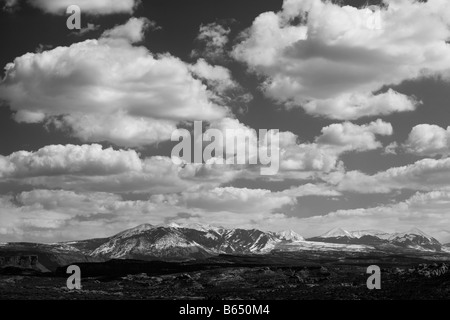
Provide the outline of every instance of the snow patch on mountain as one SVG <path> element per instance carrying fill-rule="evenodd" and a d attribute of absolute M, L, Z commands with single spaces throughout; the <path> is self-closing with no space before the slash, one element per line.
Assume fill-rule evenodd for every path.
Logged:
<path fill-rule="evenodd" d="M 138 226 L 121 232 L 114 236 L 115 237 L 119 237 L 123 238 L 130 237 L 134 235 L 140 234 L 148 230 L 150 230 L 156 228 L 156 226 L 149 224 L 142 224 Z"/>
<path fill-rule="evenodd" d="M 417 228 L 414 228 L 406 232 L 401 232 L 392 234 L 389 239 L 390 240 L 392 240 L 398 238 L 405 238 L 410 239 L 414 236 L 420 236 L 425 238 L 430 241 L 434 240 L 433 239 L 433 238 Z"/>
<path fill-rule="evenodd" d="M 303 241 L 305 240 L 302 236 L 295 232 L 291 230 L 284 230 L 286 231 L 277 232 L 276 234 L 278 238 L 282 240 L 295 241 Z"/>
<path fill-rule="evenodd" d="M 341 228 L 335 228 L 321 235 L 320 238 L 334 238 L 343 237 L 354 238 L 354 236 L 349 232 Z"/>
<path fill-rule="evenodd" d="M 350 232 L 353 237 L 359 239 L 364 236 L 371 236 L 376 237 L 382 239 L 387 239 L 392 235 L 390 234 L 382 231 L 376 230 L 357 230 L 359 231 L 354 231 Z"/>
<path fill-rule="evenodd" d="M 156 225 L 145 224 L 124 231 L 112 237 L 93 251 L 91 255 L 110 258 L 157 257 L 163 256 L 182 257 L 189 257 L 194 254 L 207 255 L 215 255 L 223 253 L 236 254 L 257 254 L 269 252 L 275 248 L 278 243 L 304 241 L 303 237 L 292 231 L 286 231 L 277 233 L 271 232 L 264 232 L 259 230 L 233 229 L 196 224 L 183 224 L 172 223 L 165 225 Z"/>

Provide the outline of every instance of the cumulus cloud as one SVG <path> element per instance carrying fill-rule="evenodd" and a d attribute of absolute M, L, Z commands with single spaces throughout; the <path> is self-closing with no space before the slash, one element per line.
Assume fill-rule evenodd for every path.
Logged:
<path fill-rule="evenodd" d="M 408 189 L 413 190 L 430 191 L 438 189 L 447 190 L 450 185 L 450 158 L 444 159 L 422 159 L 412 164 L 400 167 L 394 167 L 387 170 L 379 172 L 373 175 L 368 175 L 359 171 L 337 172 L 332 174 L 328 177 L 328 181 L 337 186 L 338 190 L 343 191 L 349 191 L 359 193 L 388 193 L 394 190 Z"/>
<path fill-rule="evenodd" d="M 146 18 L 139 18 L 131 17 L 125 24 L 117 26 L 111 29 L 105 31 L 101 36 L 107 38 L 121 39 L 125 39 L 132 43 L 141 42 L 144 38 L 144 32 L 149 28 L 156 25 L 155 23 L 151 21 Z"/>
<path fill-rule="evenodd" d="M 0 229 L 0 241 L 59 241 L 88 238 L 94 234 L 100 237 L 106 237 L 141 223 L 159 224 L 168 221 L 180 223 L 198 223 L 220 225 L 227 227 L 252 228 L 276 231 L 290 228 L 307 237 L 315 236 L 335 227 L 343 227 L 349 230 L 358 230 L 370 228 L 383 230 L 390 232 L 404 231 L 418 226 L 444 243 L 450 241 L 448 227 L 450 217 L 447 210 L 450 203 L 450 193 L 446 191 L 435 191 L 427 193 L 418 193 L 403 202 L 375 207 L 336 211 L 323 216 L 316 216 L 307 218 L 289 217 L 283 214 L 268 212 L 274 207 L 265 208 L 257 206 L 261 211 L 255 212 L 248 206 L 249 211 L 244 214 L 240 211 L 209 209 L 222 207 L 225 198 L 245 205 L 261 200 L 266 204 L 274 204 L 277 200 L 264 200 L 259 197 L 270 196 L 269 192 L 262 190 L 249 191 L 244 189 L 242 194 L 232 189 L 220 188 L 210 192 L 205 192 L 206 200 L 193 196 L 174 196 L 177 201 L 172 201 L 166 196 L 155 196 L 148 200 L 128 201 L 116 195 L 100 192 L 90 193 L 59 190 L 36 190 L 20 193 L 16 196 L 0 196 L 0 203 L 2 222 Z M 192 208 L 185 208 L 177 203 L 182 200 L 191 202 Z M 214 207 L 213 199 L 218 200 L 218 206 Z"/>
<path fill-rule="evenodd" d="M 217 23 L 211 23 L 209 24 L 201 25 L 199 31 L 197 38 L 200 48 L 196 49 L 192 51 L 191 56 L 204 58 L 210 61 L 216 62 L 225 60 L 227 58 L 227 54 L 225 48 L 229 40 L 228 36 L 231 30 Z"/>
<path fill-rule="evenodd" d="M 222 156 L 226 159 L 231 159 L 235 163 L 239 155 L 245 155 L 246 171 L 245 175 L 249 178 L 253 178 L 260 175 L 259 171 L 253 169 L 259 166 L 258 158 L 260 153 L 267 154 L 275 152 L 272 156 L 273 161 L 278 154 L 279 164 L 279 171 L 275 176 L 271 176 L 272 179 L 283 178 L 285 174 L 291 174 L 291 178 L 296 177 L 302 179 L 309 177 L 316 172 L 329 172 L 335 170 L 339 167 L 338 157 L 341 152 L 338 148 L 331 148 L 327 146 L 322 146 L 316 143 L 299 143 L 299 137 L 291 132 L 268 132 L 265 134 L 249 127 L 240 122 L 237 119 L 225 118 L 214 122 L 209 125 L 208 129 L 219 130 L 223 135 L 223 140 L 214 141 L 218 149 L 222 150 Z M 235 142 L 235 148 L 227 148 L 227 130 L 230 136 L 235 135 L 239 137 Z M 268 141 L 267 134 L 278 140 L 278 146 Z M 206 135 L 207 139 L 211 139 L 210 135 Z"/>
<path fill-rule="evenodd" d="M 156 119 L 145 117 L 137 117 L 126 114 L 123 112 L 118 112 L 113 114 L 100 116 L 97 114 L 77 114 L 65 115 L 58 119 L 52 118 L 51 122 L 57 128 L 63 130 L 67 127 L 71 128 L 73 134 L 83 142 L 88 142 L 92 141 L 96 142 L 107 141 L 112 142 L 119 146 L 130 147 L 138 147 L 152 144 L 159 141 L 167 140 L 176 128 L 176 124 L 173 120 Z"/>
<path fill-rule="evenodd" d="M 15 204 L 12 196 L 0 196 L 0 202 L 2 225 L 0 228 L 0 236 L 3 240 L 1 241 L 18 241 L 27 237 L 27 228 L 33 228 L 41 240 L 46 237 L 41 235 L 43 234 L 37 230 L 47 230 L 51 229 L 56 230 L 63 227 L 65 223 L 71 216 L 67 213 L 47 210 L 37 207 L 32 207 L 20 208 Z M 33 236 L 29 237 L 30 241 L 33 237 Z"/>
<path fill-rule="evenodd" d="M 233 109 L 234 112 L 243 113 L 247 110 L 248 104 L 254 97 L 238 83 L 233 78 L 230 70 L 222 66 L 209 64 L 204 58 L 199 58 L 197 62 L 189 67 L 190 71 L 197 77 L 201 79 L 205 82 L 212 93 L 211 100 L 221 105 L 226 105 Z"/>
<path fill-rule="evenodd" d="M 329 148 L 323 148 L 316 143 L 297 143 L 298 137 L 289 132 L 280 134 L 282 141 L 280 167 L 281 171 L 293 173 L 297 171 L 302 171 L 314 173 L 315 172 L 325 172 L 325 173 L 336 170 L 341 166 L 339 159 L 339 152 Z"/>
<path fill-rule="evenodd" d="M 233 187 L 226 187 L 222 188 L 216 188 L 193 193 L 183 193 L 180 195 L 168 195 L 164 197 L 155 196 L 151 199 L 157 199 L 160 201 L 165 201 L 189 208 L 200 208 L 209 211 L 226 211 L 246 213 L 247 212 L 258 212 L 265 211 L 270 212 L 274 209 L 279 208 L 284 205 L 295 203 L 295 198 L 279 193 L 274 193 L 269 190 L 261 189 L 235 188 Z"/>
<path fill-rule="evenodd" d="M 384 87 L 398 84 L 405 80 L 416 79 L 422 76 L 442 73 L 450 68 L 450 48 L 446 42 L 450 38 L 449 20 L 450 3 L 441 0 L 422 2 L 410 0 L 384 0 L 384 6 L 376 9 L 365 7 L 357 8 L 320 0 L 285 0 L 281 12 L 266 12 L 258 16 L 244 35 L 244 40 L 234 47 L 233 56 L 237 59 L 246 63 L 251 70 L 266 77 L 263 88 L 267 96 L 290 106 L 302 106 L 308 113 L 335 119 L 355 119 L 365 116 L 383 115 L 413 110 L 421 103 L 413 97 L 408 97 L 393 90 L 380 92 Z M 367 23 L 380 17 L 381 28 L 370 27 Z"/>
<path fill-rule="evenodd" d="M 259 154 L 271 154 L 271 161 L 276 161 L 274 152 L 279 155 L 279 172 L 275 175 L 267 178 L 276 180 L 289 178 L 302 180 L 316 178 L 321 174 L 328 174 L 334 172 L 343 172 L 343 165 L 340 156 L 347 152 L 360 152 L 381 147 L 381 143 L 376 140 L 376 135 L 387 135 L 393 132 L 390 124 L 379 120 L 361 126 L 349 123 L 335 124 L 323 128 L 322 133 L 313 143 L 301 142 L 298 136 L 290 132 L 270 133 L 274 138 L 278 138 L 279 144 L 273 146 L 267 142 L 267 136 L 243 124 L 236 119 L 225 118 L 209 124 L 208 129 L 219 130 L 224 140 L 213 140 L 217 149 L 223 151 L 205 163 L 184 163 L 180 166 L 173 162 L 171 158 L 159 156 L 143 158 L 134 150 L 104 148 L 99 144 L 71 145 L 50 145 L 33 152 L 18 151 L 6 156 L 0 156 L 0 176 L 6 180 L 28 185 L 75 190 L 86 190 L 116 192 L 136 192 L 169 193 L 208 187 L 217 187 L 238 178 L 254 179 L 261 178 L 260 168 L 264 166 L 258 160 Z M 125 124 L 134 123 L 125 117 L 105 117 L 102 121 L 81 115 L 71 126 L 78 129 L 81 138 L 95 136 L 100 140 L 113 137 L 124 144 L 129 139 L 134 139 L 138 143 L 146 137 L 139 136 L 141 131 L 154 130 L 161 122 L 149 125 L 145 122 L 137 123 L 128 129 Z M 233 135 L 238 134 L 240 139 L 235 140 L 235 148 L 227 148 L 227 131 L 232 131 Z M 245 164 L 237 164 L 236 157 L 245 155 Z M 202 142 L 202 137 L 197 137 L 195 143 L 199 143 L 206 147 L 210 142 Z M 207 133 L 204 139 L 212 141 Z M 130 132 L 129 137 L 122 132 Z M 168 125 L 167 132 L 172 129 Z M 103 132 L 107 128 L 112 131 Z M 83 126 L 76 128 L 82 122 Z M 150 133 L 155 136 L 156 132 Z"/>
<path fill-rule="evenodd" d="M 199 59 L 195 64 L 190 67 L 190 70 L 196 75 L 201 78 L 206 80 L 208 84 L 214 87 L 216 91 L 220 93 L 224 93 L 227 91 L 238 87 L 238 85 L 232 78 L 230 70 L 224 67 L 220 66 L 213 66 L 208 63 L 203 59 Z"/>
<path fill-rule="evenodd" d="M 326 127 L 322 128 L 320 136 L 316 137 L 315 142 L 311 143 L 301 143 L 298 136 L 290 132 L 282 132 L 279 134 L 280 142 L 280 153 L 281 155 L 280 168 L 288 172 L 303 171 L 322 172 L 326 173 L 343 170 L 343 164 L 339 159 L 342 154 L 348 152 L 361 152 L 376 149 L 382 147 L 381 142 L 377 140 L 377 135 L 391 135 L 393 131 L 392 125 L 379 119 L 368 124 L 358 125 L 348 122 L 332 124 Z"/>
<path fill-rule="evenodd" d="M 44 186 L 48 188 L 81 191 L 103 191 L 123 193 L 129 192 L 170 193 L 201 188 L 213 188 L 230 181 L 242 173 L 240 167 L 230 166 L 225 167 L 215 164 L 187 164 L 182 167 L 175 165 L 169 157 L 156 156 L 142 159 L 135 150 L 115 150 L 111 148 L 103 148 L 99 145 L 52 145 L 44 147 L 34 152 L 21 151 L 15 152 L 8 156 L 0 156 L 0 176 L 5 183 L 14 181 L 25 185 Z"/>
<path fill-rule="evenodd" d="M 160 223 L 165 217 L 176 216 L 179 208 L 156 204 L 149 201 L 127 201 L 116 195 L 102 192 L 76 192 L 61 190 L 46 190 L 39 189 L 20 193 L 16 196 L 0 196 L 0 213 L 2 220 L 2 225 L 0 229 L 0 240 L 5 241 L 33 241 L 48 242 L 74 240 L 90 238 L 94 235 L 101 237 L 109 236 L 142 223 Z"/>
<path fill-rule="evenodd" d="M 343 170 L 343 164 L 339 159 L 342 154 L 348 152 L 360 152 L 382 148 L 382 143 L 376 139 L 378 135 L 389 136 L 394 132 L 391 124 L 379 119 L 368 124 L 357 125 L 349 122 L 337 123 L 322 128 L 321 135 L 315 138 L 314 142 L 302 142 L 300 137 L 291 132 L 271 133 L 278 139 L 279 145 L 273 149 L 279 154 L 280 164 L 280 173 L 270 178 L 291 178 L 306 179 L 318 173 L 328 173 L 334 171 L 339 171 Z M 236 151 L 228 151 L 226 147 L 226 139 L 217 142 L 217 147 L 223 150 L 224 158 L 235 157 L 237 153 L 249 155 L 247 163 L 257 162 L 258 151 L 262 148 L 270 147 L 270 143 L 266 143 L 267 136 L 258 134 L 260 133 L 235 119 L 225 118 L 209 124 L 209 129 L 217 129 L 224 133 L 228 130 L 239 133 L 240 139 L 236 139 Z M 248 171 L 247 177 L 253 176 L 252 171 Z"/>
<path fill-rule="evenodd" d="M 383 154 L 384 155 L 396 155 L 398 147 L 399 147 L 397 142 L 393 142 L 391 143 L 385 147 Z"/>
<path fill-rule="evenodd" d="M 68 7 L 72 5 L 76 5 L 80 7 L 82 13 L 97 15 L 102 15 L 123 13 L 130 14 L 132 13 L 139 2 L 138 0 L 123 0 L 119 1 L 111 0 L 60 0 L 56 1 L 50 0 L 31 0 L 27 2 L 33 6 L 40 9 L 44 12 L 59 15 L 64 15 Z"/>
<path fill-rule="evenodd" d="M 101 145 L 93 144 L 95 145 L 50 145 L 42 148 L 35 152 L 19 151 L 13 153 L 7 157 L 1 156 L 3 164 L 1 168 L 1 176 L 5 178 L 12 177 L 48 176 L 62 174 L 85 174 L 102 175 L 115 174 L 130 171 L 142 171 L 142 162 L 137 153 L 133 150 L 114 150 L 111 148 L 103 149 Z"/>
<path fill-rule="evenodd" d="M 0 214 L 2 221 L 0 228 L 0 241 L 33 241 L 48 242 L 74 240 L 89 238 L 94 234 L 98 237 L 106 237 L 142 223 L 160 224 L 168 221 L 180 223 L 199 223 L 208 224 L 212 221 L 217 225 L 234 228 L 256 228 L 275 231 L 288 229 L 297 218 L 289 218 L 282 214 L 269 212 L 273 207 L 292 201 L 289 197 L 271 195 L 269 191 L 263 190 L 233 189 L 223 188 L 204 193 L 205 199 L 198 198 L 193 194 L 184 196 L 185 201 L 180 196 L 172 195 L 175 200 L 171 201 L 169 196 L 154 196 L 147 200 L 125 200 L 116 195 L 103 192 L 77 192 L 62 190 L 46 190 L 38 189 L 27 192 L 22 192 L 15 196 L 0 196 Z M 235 201 L 236 205 L 225 209 L 225 200 Z M 257 203 L 259 199 L 270 207 L 265 208 Z M 186 206 L 177 202 L 189 202 L 190 208 Z M 252 204 L 257 204 L 252 210 Z M 241 203 L 244 207 L 236 206 Z M 271 198 L 264 201 L 264 197 Z M 217 199 L 217 206 L 213 205 Z"/>
<path fill-rule="evenodd" d="M 293 187 L 277 192 L 276 194 L 298 198 L 309 196 L 335 197 L 341 196 L 342 195 L 339 191 L 335 190 L 330 186 L 325 184 L 319 184 L 307 183 L 302 185 Z"/>
<path fill-rule="evenodd" d="M 403 144 L 407 152 L 423 156 L 434 156 L 439 155 L 446 156 L 450 154 L 450 126 L 445 129 L 435 125 L 425 124 L 421 124 L 414 127 L 411 131 L 406 142 Z"/>
<path fill-rule="evenodd" d="M 344 120 L 348 119 L 351 120 L 369 116 L 384 115 L 388 115 L 395 112 L 413 111 L 421 102 L 417 101 L 414 97 L 408 97 L 390 89 L 386 92 L 375 95 L 371 93 L 356 93 L 339 95 L 339 97 L 319 100 L 312 100 L 304 104 L 303 107 L 309 114 L 318 115 L 323 115 L 331 119 Z"/>
<path fill-rule="evenodd" d="M 381 142 L 376 140 L 376 135 L 392 135 L 393 129 L 391 124 L 378 119 L 378 120 L 365 125 L 356 125 L 348 122 L 333 124 L 326 127 L 322 128 L 322 134 L 315 140 L 319 144 L 338 148 L 344 151 L 350 150 L 357 151 L 363 151 L 376 149 L 382 146 Z"/>
<path fill-rule="evenodd" d="M 223 150 L 224 158 L 228 158 L 233 157 L 237 154 L 244 154 L 248 156 L 248 159 L 256 159 L 258 155 L 258 132 L 250 127 L 242 123 L 238 119 L 228 118 L 224 118 L 210 123 L 207 129 L 218 130 L 223 134 L 223 140 L 217 140 L 217 148 Z M 226 148 L 227 136 L 227 129 L 230 133 L 230 135 L 237 135 L 241 139 L 236 139 L 234 151 Z M 206 139 L 210 140 L 213 138 L 206 134 Z"/>
<path fill-rule="evenodd" d="M 16 112 L 15 119 L 20 122 L 34 123 L 46 120 L 55 122 L 59 128 L 69 128 L 74 136 L 86 141 L 95 142 L 106 140 L 121 146 L 140 146 L 158 141 L 170 139 L 170 134 L 180 121 L 193 120 L 213 121 L 224 117 L 229 113 L 229 109 L 212 101 L 213 94 L 201 80 L 193 77 L 190 65 L 169 54 L 154 55 L 142 46 L 133 46 L 129 41 L 140 41 L 146 20 L 132 18 L 128 23 L 108 31 L 98 40 L 88 40 L 74 44 L 68 47 L 61 47 L 38 53 L 28 53 L 15 59 L 13 63 L 6 64 L 6 76 L 0 84 L 0 97 L 9 103 L 10 108 Z M 121 126 L 112 128 L 111 122 Z M 225 70 L 220 69 L 222 75 L 226 74 Z"/>
<path fill-rule="evenodd" d="M 0 196 L 0 214 L 2 221 L 0 228 L 0 241 L 65 241 L 75 239 L 91 238 L 93 233 L 99 237 L 106 237 L 142 223 L 160 224 L 169 222 L 210 224 L 213 220 L 215 225 L 236 228 L 255 228 L 274 231 L 288 229 L 298 218 L 290 218 L 274 211 L 281 206 L 296 204 L 296 198 L 310 194 L 328 196 L 339 194 L 322 185 L 307 184 L 278 192 L 272 192 L 268 190 L 227 187 L 219 187 L 191 192 L 153 195 L 146 200 L 125 200 L 120 195 L 104 192 L 95 192 L 39 189 L 21 192 L 14 196 Z"/>
<path fill-rule="evenodd" d="M 247 213 L 272 212 L 286 205 L 296 205 L 297 199 L 306 196 L 341 196 L 339 192 L 331 189 L 325 185 L 310 183 L 275 192 L 265 189 L 256 189 L 229 187 L 219 187 L 212 189 L 204 189 L 197 192 L 185 192 L 178 194 L 155 195 L 151 197 L 151 201 L 158 202 L 167 203 L 188 208 L 196 208 L 204 210 L 208 212 L 222 212 L 226 211 L 238 213 Z"/>
<path fill-rule="evenodd" d="M 377 206 L 377 207 L 335 211 L 323 216 L 317 216 L 300 220 L 296 229 L 301 234 L 305 236 L 312 236 L 323 233 L 335 227 L 340 227 L 350 230 L 358 230 L 371 229 L 380 230 L 388 232 L 402 232 L 417 227 L 436 238 L 443 243 L 450 242 L 450 231 L 448 227 L 450 224 L 450 216 L 448 209 L 450 202 L 450 192 L 437 190 L 427 193 L 417 193 L 408 199 L 399 203 Z"/>

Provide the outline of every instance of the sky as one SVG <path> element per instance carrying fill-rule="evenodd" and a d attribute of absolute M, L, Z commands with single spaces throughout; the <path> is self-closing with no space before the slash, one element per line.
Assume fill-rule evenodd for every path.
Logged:
<path fill-rule="evenodd" d="M 291 229 L 305 237 L 316 236 L 336 227 L 353 230 L 405 231 L 417 227 L 444 243 L 450 242 L 450 111 L 450 1 L 444 0 L 323 1 L 319 0 L 174 1 L 100 0 L 1 0 L 0 5 L 1 76 L 0 99 L 0 242 L 20 241 L 53 242 L 109 236 L 140 224 L 197 223 L 234 228 L 252 228 L 274 231 Z M 203 122 L 203 129 L 239 129 L 253 137 L 261 129 L 278 130 L 280 166 L 275 175 L 260 175 L 261 164 L 220 164 L 216 157 L 212 162 L 176 164 L 170 157 L 177 142 L 170 139 L 178 128 L 192 132 L 194 120 Z M 77 4 L 81 11 L 81 30 L 68 29 L 66 7 Z M 236 155 L 225 148 L 222 156 L 232 160 Z"/>

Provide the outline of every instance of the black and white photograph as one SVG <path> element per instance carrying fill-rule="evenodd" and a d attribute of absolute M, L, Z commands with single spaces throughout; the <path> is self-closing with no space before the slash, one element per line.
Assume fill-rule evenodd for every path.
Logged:
<path fill-rule="evenodd" d="M 206 318 L 243 315 L 261 318 L 277 315 L 271 303 L 311 300 L 450 300 L 450 0 L 0 0 L 0 300 L 144 300 L 157 308 L 159 301 L 179 301 L 169 312 Z M 209 301 L 220 302 L 219 307 L 210 307 Z"/>

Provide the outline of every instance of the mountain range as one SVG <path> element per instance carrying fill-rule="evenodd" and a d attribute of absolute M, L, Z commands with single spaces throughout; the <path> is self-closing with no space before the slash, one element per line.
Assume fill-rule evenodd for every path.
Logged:
<path fill-rule="evenodd" d="M 124 231 L 110 237 L 48 244 L 26 243 L 12 243 L 0 244 L 0 255 L 23 254 L 35 254 L 39 256 L 39 261 L 50 269 L 60 265 L 64 265 L 75 261 L 82 262 L 105 261 L 111 259 L 127 259 L 181 261 L 206 258 L 221 254 L 259 254 L 268 253 L 273 250 L 282 251 L 302 250 L 325 251 L 356 251 L 365 252 L 376 249 L 383 249 L 408 250 L 438 252 L 450 252 L 450 246 L 441 244 L 434 238 L 415 228 L 405 233 L 387 233 L 375 230 L 349 231 L 337 228 L 316 237 L 306 239 L 293 231 L 273 232 L 254 229 L 232 229 L 196 224 L 189 224 L 183 225 L 173 223 L 165 225 L 144 224 Z"/>
<path fill-rule="evenodd" d="M 311 241 L 346 244 L 361 244 L 374 246 L 387 245 L 393 245 L 402 248 L 415 249 L 425 251 L 442 251 L 442 245 L 439 241 L 416 228 L 414 228 L 406 232 L 394 233 L 388 233 L 376 230 L 366 230 L 349 232 L 340 228 L 335 228 L 320 236 L 307 239 Z"/>

